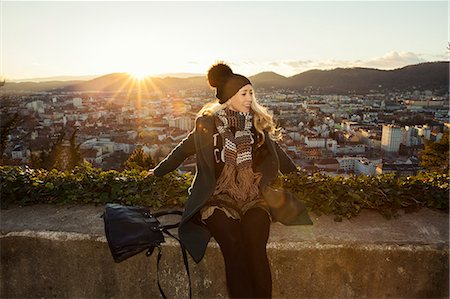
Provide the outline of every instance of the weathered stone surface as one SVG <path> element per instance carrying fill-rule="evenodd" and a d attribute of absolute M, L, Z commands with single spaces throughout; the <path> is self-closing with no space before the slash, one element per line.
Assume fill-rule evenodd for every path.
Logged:
<path fill-rule="evenodd" d="M 376 213 L 365 211 L 354 219 L 334 222 L 332 216 L 312 217 L 314 226 L 284 226 L 278 223 L 272 224 L 268 247 L 273 279 L 273 297 L 279 298 L 449 298 L 448 264 L 448 214 L 423 208 L 418 213 L 402 214 L 398 219 L 386 220 Z M 156 280 L 156 252 L 148 259 L 143 253 L 118 264 L 113 262 L 103 232 L 102 207 L 84 206 L 59 206 L 40 205 L 1 211 L 1 244 L 0 298 L 160 298 Z M 218 246 L 212 238 L 203 261 L 197 264 L 189 258 L 194 298 L 216 298 L 227 297 L 223 260 Z M 186 298 L 188 294 L 187 280 L 180 250 L 176 241 L 168 237 L 164 245 L 160 273 L 161 284 L 169 298 Z M 178 218 L 166 217 L 162 220 L 171 221 Z"/>

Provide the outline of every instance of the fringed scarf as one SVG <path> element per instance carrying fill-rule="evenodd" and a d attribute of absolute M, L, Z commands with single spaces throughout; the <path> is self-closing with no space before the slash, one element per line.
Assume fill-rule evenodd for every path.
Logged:
<path fill-rule="evenodd" d="M 226 108 L 216 113 L 215 122 L 218 132 L 222 137 L 224 149 L 225 164 L 217 183 L 214 194 L 224 193 L 229 194 L 232 198 L 242 201 L 249 201 L 258 196 L 259 190 L 259 185 L 262 175 L 261 173 L 254 173 L 252 167 L 252 145 L 254 141 L 251 134 L 252 120 L 252 113 L 236 112 Z M 235 133 L 231 132 L 231 128 L 235 128 Z"/>

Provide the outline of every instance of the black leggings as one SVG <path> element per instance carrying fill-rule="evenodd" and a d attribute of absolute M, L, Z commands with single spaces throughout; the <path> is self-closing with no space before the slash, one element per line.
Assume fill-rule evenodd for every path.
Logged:
<path fill-rule="evenodd" d="M 270 229 L 270 220 L 267 212 L 260 208 L 252 208 L 246 212 L 241 221 L 227 217 L 223 211 L 216 209 L 212 215 L 205 221 L 209 230 L 219 245 L 223 255 L 225 264 L 227 287 L 230 298 L 271 298 L 272 290 L 272 281 L 270 267 L 266 251 L 266 246 Z"/>

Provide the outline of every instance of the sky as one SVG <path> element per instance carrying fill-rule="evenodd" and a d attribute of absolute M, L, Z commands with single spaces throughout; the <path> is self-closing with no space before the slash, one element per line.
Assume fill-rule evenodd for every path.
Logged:
<path fill-rule="evenodd" d="M 127 2 L 117 1 L 0 1 L 1 17 L 1 61 L 0 76 L 9 80 L 58 76 L 101 75 L 116 72 L 128 72 L 138 76 L 180 72 L 205 74 L 210 66 L 218 61 L 224 61 L 230 65 L 235 73 L 249 76 L 265 71 L 272 71 L 285 76 L 290 76 L 312 69 L 330 69 L 338 67 L 367 67 L 387 70 L 428 61 L 449 61 L 448 1 L 327 1 L 245 1 L 196 1 L 166 2 L 148 1 Z"/>

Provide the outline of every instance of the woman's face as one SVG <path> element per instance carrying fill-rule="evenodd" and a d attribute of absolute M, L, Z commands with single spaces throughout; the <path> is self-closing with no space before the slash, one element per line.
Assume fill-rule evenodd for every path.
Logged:
<path fill-rule="evenodd" d="M 234 111 L 241 112 L 249 112 L 253 98 L 253 90 L 252 85 L 248 84 L 244 86 L 237 92 L 237 93 L 226 102 L 228 106 L 228 108 Z"/>

